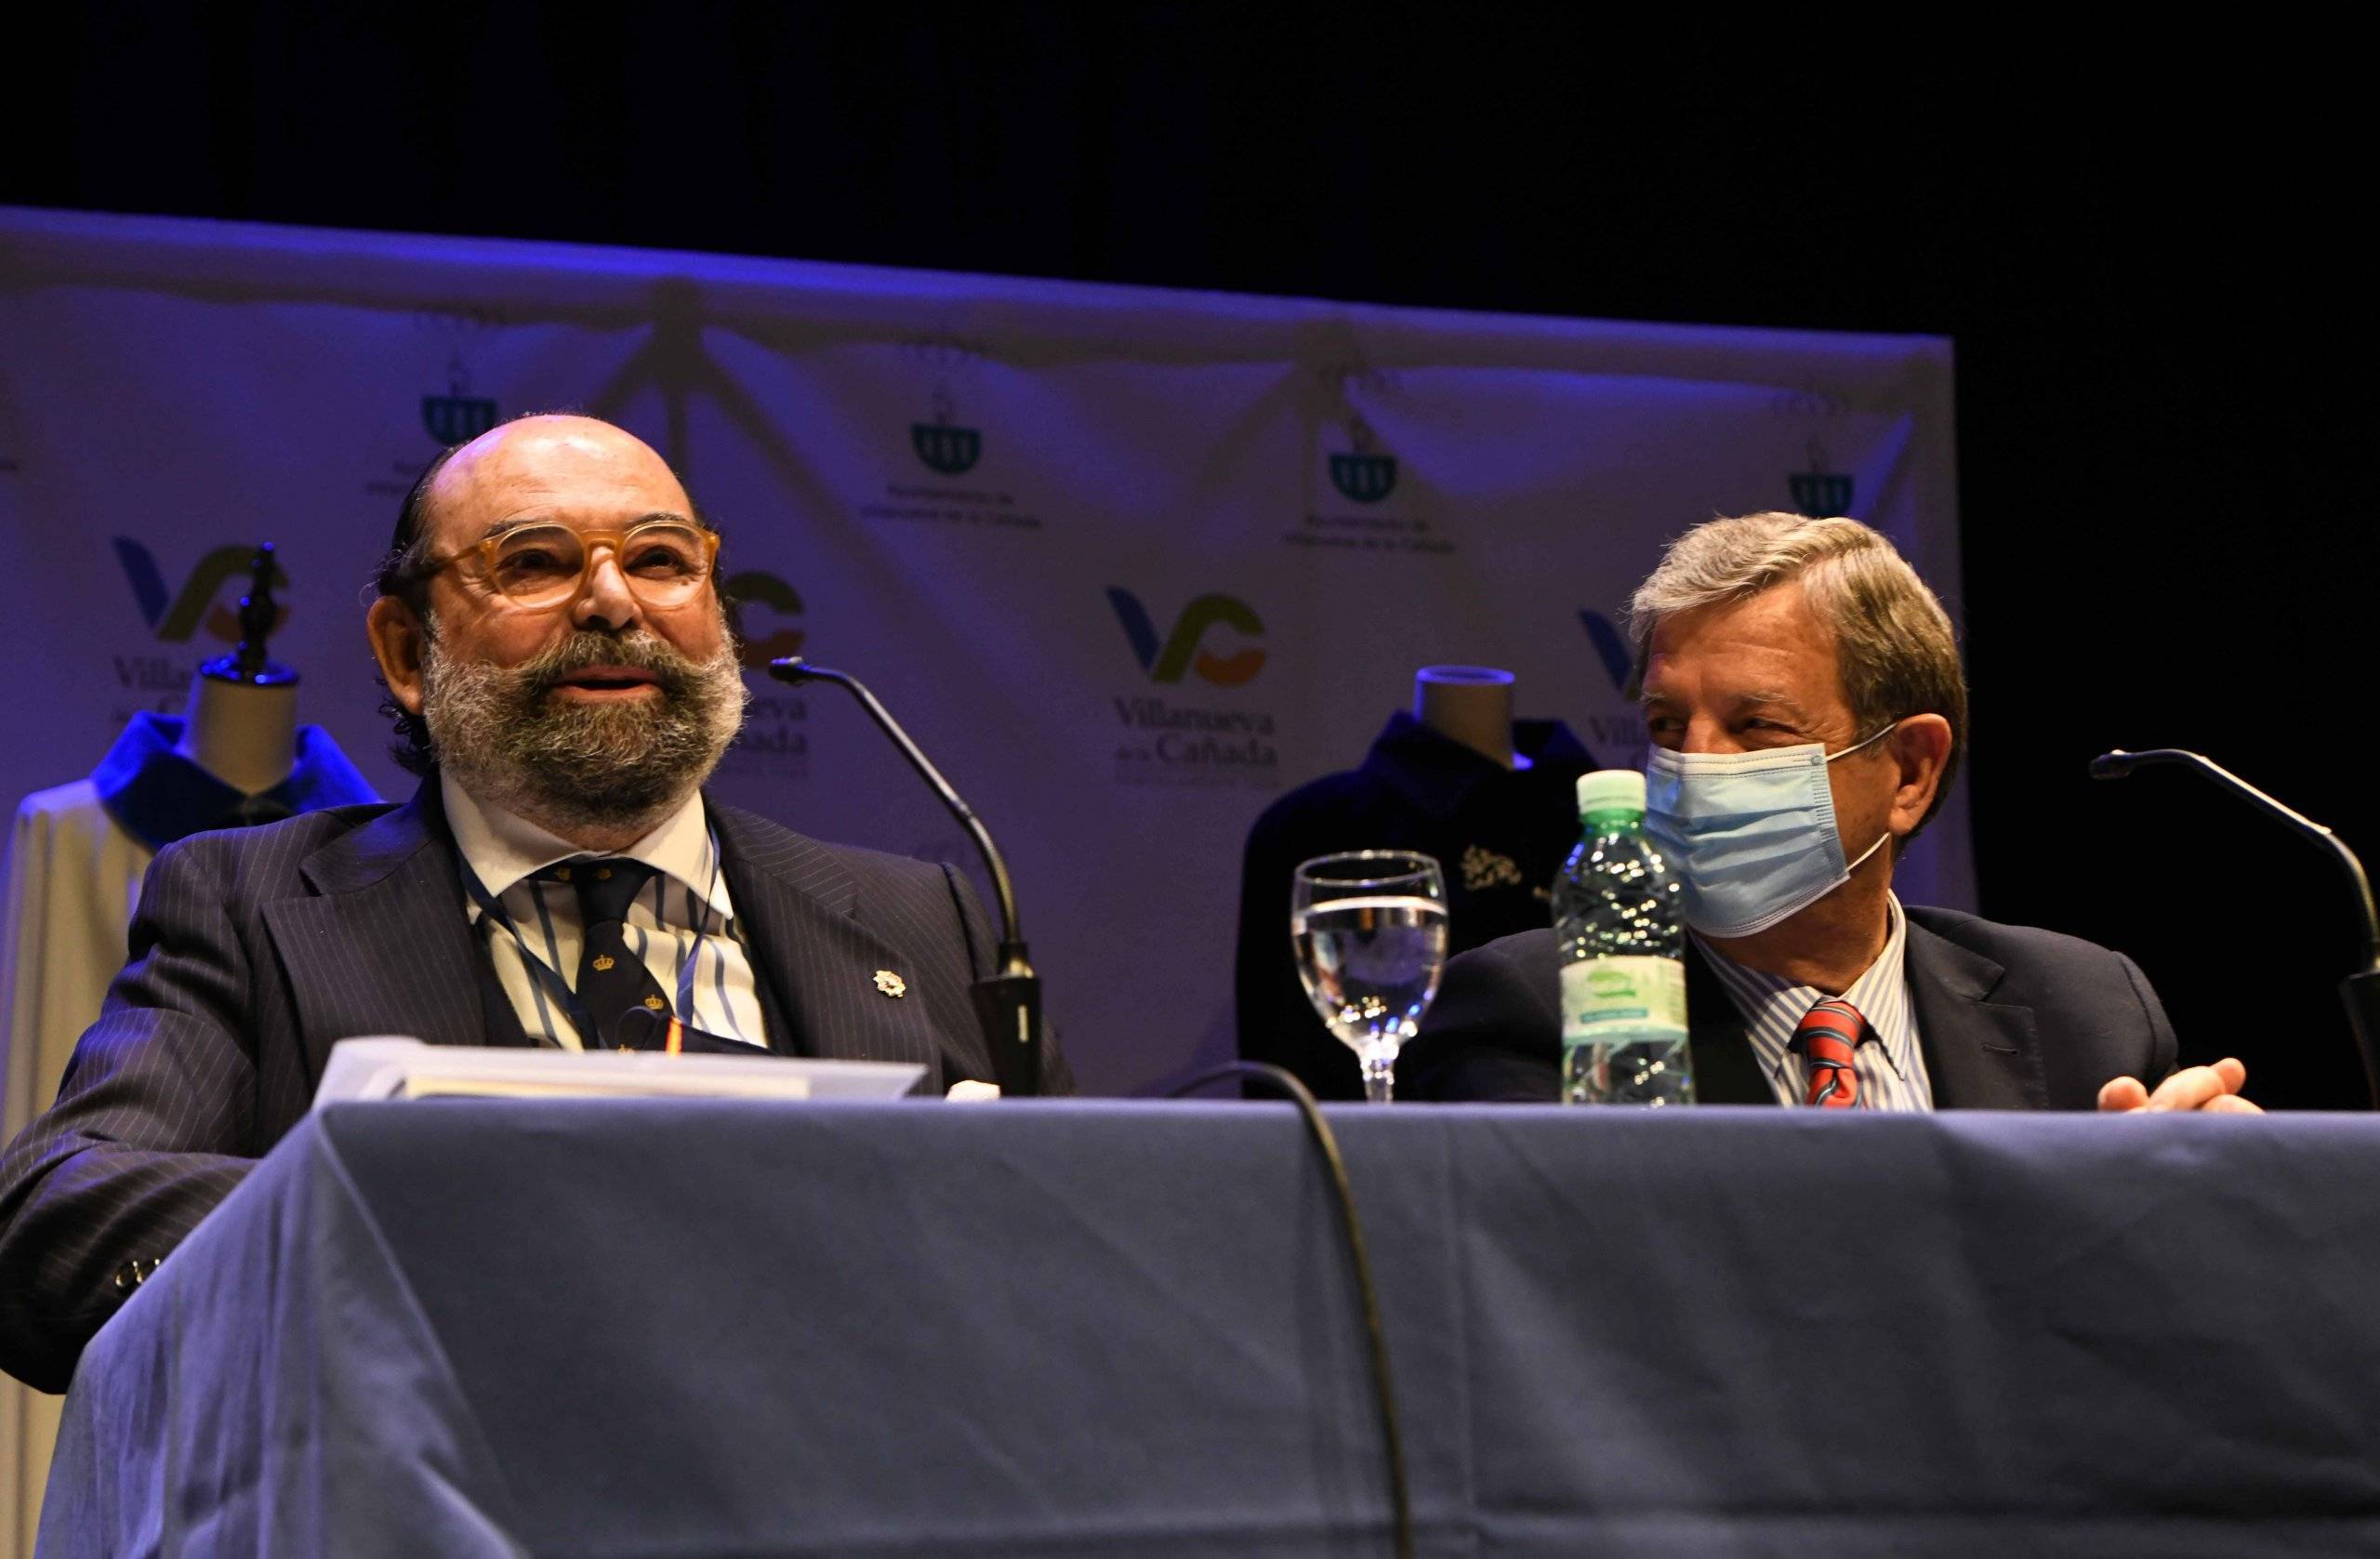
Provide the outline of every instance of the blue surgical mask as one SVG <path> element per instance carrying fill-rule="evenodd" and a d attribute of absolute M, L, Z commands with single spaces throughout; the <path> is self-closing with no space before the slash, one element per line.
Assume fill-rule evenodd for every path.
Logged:
<path fill-rule="evenodd" d="M 1890 837 L 1889 830 L 1857 859 L 1846 864 L 1836 823 L 1827 765 L 1875 744 L 1896 728 L 1888 724 L 1855 745 L 1830 756 L 1819 742 L 1737 753 L 1681 753 L 1655 747 L 1646 760 L 1646 830 L 1684 884 L 1683 915 L 1687 924 L 1704 935 L 1729 938 L 1753 934 L 1781 922 L 1835 890 Z"/>

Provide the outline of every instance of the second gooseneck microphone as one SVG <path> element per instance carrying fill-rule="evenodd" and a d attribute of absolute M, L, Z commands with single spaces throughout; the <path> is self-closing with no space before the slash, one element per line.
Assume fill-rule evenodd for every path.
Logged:
<path fill-rule="evenodd" d="M 2118 747 L 2091 760 L 2088 771 L 2094 779 L 2122 779 L 2138 767 L 2166 764 L 2192 768 L 2318 845 L 2332 850 L 2348 879 L 2360 914 L 2364 938 L 2363 967 L 2344 978 L 2338 988 L 2360 1048 L 2372 1108 L 2380 1112 L 2380 916 L 2376 916 L 2370 881 L 2358 856 L 2332 829 L 2303 815 L 2198 752 L 2172 748 L 2130 752 Z"/>

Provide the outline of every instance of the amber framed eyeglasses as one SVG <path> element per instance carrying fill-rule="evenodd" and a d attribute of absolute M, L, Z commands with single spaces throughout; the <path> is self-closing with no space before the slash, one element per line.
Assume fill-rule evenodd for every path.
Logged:
<path fill-rule="evenodd" d="M 551 607 L 576 597 L 601 548 L 611 548 L 629 591 L 646 606 L 669 609 L 694 598 L 712 575 L 721 537 L 683 521 L 655 518 L 618 531 L 581 531 L 552 522 L 518 526 L 485 537 L 429 570 L 432 574 L 467 560 L 477 560 L 480 575 L 491 588 L 515 604 L 530 608 Z"/>

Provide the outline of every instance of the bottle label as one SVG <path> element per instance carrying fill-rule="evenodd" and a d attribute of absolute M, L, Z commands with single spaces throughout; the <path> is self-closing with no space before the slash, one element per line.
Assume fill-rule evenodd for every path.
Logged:
<path fill-rule="evenodd" d="M 1685 971 L 1680 960 L 1651 956 L 1610 956 L 1573 961 L 1560 970 L 1564 1043 L 1567 1045 L 1658 1037 L 1684 1038 L 1687 1033 Z"/>

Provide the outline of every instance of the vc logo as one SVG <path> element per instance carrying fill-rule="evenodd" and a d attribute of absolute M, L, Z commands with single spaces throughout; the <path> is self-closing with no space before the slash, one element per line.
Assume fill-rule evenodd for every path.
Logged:
<path fill-rule="evenodd" d="M 235 610 L 217 603 L 217 597 L 226 581 L 242 579 L 250 573 L 258 549 L 252 545 L 224 545 L 204 555 L 177 595 L 169 592 L 156 561 L 144 543 L 118 535 L 112 542 L 143 617 L 161 641 L 186 642 L 202 624 L 210 635 L 227 643 L 237 643 L 242 636 Z M 272 566 L 272 583 L 277 589 L 286 589 L 287 579 L 277 562 Z M 276 628 L 287 618 L 287 607 L 281 607 L 276 617 Z"/>
<path fill-rule="evenodd" d="M 1580 609 L 1579 616 L 1592 645 L 1615 689 L 1625 694 L 1633 667 L 1633 654 L 1620 631 L 1606 615 L 1592 609 Z"/>
<path fill-rule="evenodd" d="M 1209 629 L 1219 624 L 1251 639 L 1263 635 L 1264 625 L 1253 610 L 1234 597 L 1212 593 L 1198 597 L 1183 608 L 1162 645 L 1147 611 L 1131 592 L 1111 586 L 1106 592 L 1140 664 L 1156 682 L 1175 683 L 1193 669 L 1204 680 L 1220 687 L 1235 687 L 1248 682 L 1262 669 L 1267 656 L 1262 648 L 1249 644 L 1225 656 L 1200 648 Z"/>
<path fill-rule="evenodd" d="M 772 574 L 750 570 L 727 578 L 723 585 L 730 626 L 741 646 L 740 663 L 747 668 L 765 671 L 773 660 L 800 654 L 806 633 L 798 626 L 787 626 L 758 639 L 746 636 L 746 611 L 756 602 L 785 617 L 798 616 L 805 610 L 802 599 L 791 585 Z"/>

